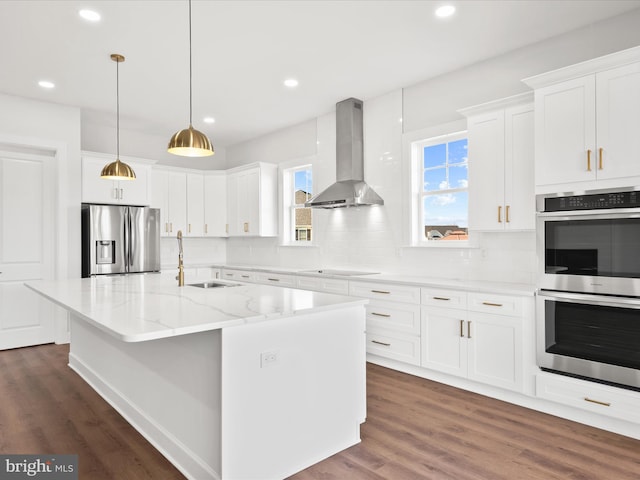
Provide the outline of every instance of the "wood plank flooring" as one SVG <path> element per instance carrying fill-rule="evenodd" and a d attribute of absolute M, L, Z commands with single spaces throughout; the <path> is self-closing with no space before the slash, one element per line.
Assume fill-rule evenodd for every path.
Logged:
<path fill-rule="evenodd" d="M 377 366 L 367 364 L 368 419 L 362 426 L 362 442 L 293 476 L 289 480 L 410 480 L 428 479 L 477 480 L 640 480 L 640 441 L 621 436 Z M 75 453 L 79 455 L 79 478 L 83 480 L 117 480 L 184 479 L 180 473 L 67 366 L 68 346 L 45 345 L 0 352 L 0 453 Z"/>

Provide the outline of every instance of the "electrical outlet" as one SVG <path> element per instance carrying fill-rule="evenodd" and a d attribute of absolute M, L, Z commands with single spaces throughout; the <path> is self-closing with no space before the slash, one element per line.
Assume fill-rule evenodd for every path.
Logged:
<path fill-rule="evenodd" d="M 278 352 L 274 351 L 270 351 L 272 352 L 262 352 L 261 355 L 261 368 L 271 365 L 277 362 L 278 360 Z"/>

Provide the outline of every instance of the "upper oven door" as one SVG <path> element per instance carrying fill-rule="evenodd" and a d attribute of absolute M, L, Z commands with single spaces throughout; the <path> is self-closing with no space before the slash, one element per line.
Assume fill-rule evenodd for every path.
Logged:
<path fill-rule="evenodd" d="M 611 210 L 586 210 L 574 212 L 550 213 L 537 213 L 537 241 L 539 288 L 561 291 L 606 294 L 628 296 L 640 296 L 640 212 L 638 208 Z"/>

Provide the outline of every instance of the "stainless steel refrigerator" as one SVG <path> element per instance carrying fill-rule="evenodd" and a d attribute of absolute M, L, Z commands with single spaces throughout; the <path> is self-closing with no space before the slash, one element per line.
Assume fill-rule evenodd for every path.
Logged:
<path fill-rule="evenodd" d="M 82 204 L 81 214 L 82 222 L 82 277 L 97 275 L 150 272 L 160 271 L 160 210 L 146 207 Z"/>

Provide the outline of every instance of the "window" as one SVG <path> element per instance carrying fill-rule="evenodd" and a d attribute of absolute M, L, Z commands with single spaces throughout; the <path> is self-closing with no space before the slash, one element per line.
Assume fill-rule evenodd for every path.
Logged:
<path fill-rule="evenodd" d="M 468 165 L 466 132 L 459 132 L 415 142 L 413 150 L 417 167 L 414 171 L 418 174 L 418 209 L 418 242 L 442 242 L 468 240 Z"/>
<path fill-rule="evenodd" d="M 312 240 L 312 209 L 304 206 L 304 203 L 310 199 L 313 195 L 312 180 L 312 169 L 310 164 L 284 170 L 284 180 L 283 184 L 285 189 L 283 196 L 285 211 L 285 221 L 283 222 L 285 226 L 284 236 L 285 243 L 294 244 L 309 244 Z"/>

